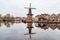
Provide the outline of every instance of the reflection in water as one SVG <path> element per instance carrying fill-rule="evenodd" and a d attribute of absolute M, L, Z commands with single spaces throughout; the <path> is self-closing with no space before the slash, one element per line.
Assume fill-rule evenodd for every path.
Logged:
<path fill-rule="evenodd" d="M 43 24 L 41 23 L 40 25 L 40 22 L 38 26 L 40 27 L 40 28 L 45 30 L 48 29 L 48 25 L 47 24 Z"/>
<path fill-rule="evenodd" d="M 0 27 L 2 23 L 8 27 L 10 27 L 10 25 L 14 24 L 14 19 L 15 21 L 14 17 L 9 14 L 4 15 L 6 16 L 1 16 L 0 14 Z"/>
<path fill-rule="evenodd" d="M 60 24 L 57 24 L 53 23 L 55 24 L 48 23 L 50 24 L 46 23 L 38 23 L 37 27 L 35 24 L 36 27 L 46 30 L 50 28 L 54 30 L 57 29 L 59 29 L 60 31 Z M 28 33 L 24 34 L 25 35 L 29 35 L 30 39 L 31 40 L 32 39 L 31 35 L 36 33 L 32 33 L 32 29 L 33 29 L 32 23 L 27 23 Z M 14 20 L 5 20 L 4 18 L 3 23 L 1 20 L 0 23 L 0 27 L 2 23 L 8 27 L 10 27 L 10 25 L 14 24 Z"/>
<path fill-rule="evenodd" d="M 49 24 L 49 27 L 54 30 L 57 28 L 58 28 L 58 24 Z"/>
<path fill-rule="evenodd" d="M 32 33 L 32 27 L 33 29 L 32 23 L 27 23 L 28 33 L 24 34 L 27 35 L 29 35 L 30 39 L 31 40 L 31 35 L 36 33 Z"/>
<path fill-rule="evenodd" d="M 58 24 L 58 28 L 60 31 L 60 24 Z"/>
<path fill-rule="evenodd" d="M 32 32 L 32 28 L 28 28 L 29 33 L 23 34 L 25 35 L 29 35 L 29 36 L 31 40 L 31 34 L 34 34 Z"/>
<path fill-rule="evenodd" d="M 52 24 L 48 23 L 50 24 L 46 23 L 48 24 L 42 23 L 38 23 L 38 26 L 36 27 L 38 27 L 45 30 L 49 28 L 50 28 L 54 30 L 57 28 L 60 30 L 60 24 L 56 24 L 55 23 L 53 24 Z"/>
<path fill-rule="evenodd" d="M 23 29 L 26 30 L 24 29 L 25 27 L 21 26 L 21 27 L 18 27 L 20 30 L 18 31 L 19 34 L 17 34 L 17 32 L 14 32 L 17 31 L 18 29 L 16 30 L 16 28 L 14 28 L 11 30 L 12 33 L 11 34 L 7 33 L 7 34 L 9 34 L 9 35 L 7 35 L 5 34 L 5 36 L 8 36 L 11 35 L 11 37 L 7 37 L 7 38 L 12 38 L 12 40 L 14 40 L 15 39 L 15 37 L 17 38 L 16 40 L 18 40 L 18 38 L 21 38 L 19 40 L 21 40 L 22 39 L 25 40 L 25 38 L 28 39 L 28 37 L 27 38 L 26 37 L 23 39 L 23 36 L 22 35 L 25 34 L 25 35 L 28 35 L 30 37 L 30 40 L 33 40 L 36 39 L 36 40 L 40 40 L 41 39 L 41 40 L 45 40 L 48 39 L 48 40 L 51 39 L 51 40 L 55 40 L 53 38 L 55 34 L 56 37 L 59 37 L 59 36 L 57 36 L 57 34 L 59 35 L 59 32 L 57 31 L 57 34 L 56 33 L 55 31 L 51 32 L 51 30 L 50 31 L 48 30 L 49 32 L 47 33 L 47 31 L 45 32 L 44 31 L 41 32 L 41 30 L 36 29 L 34 30 L 35 32 L 37 32 L 37 34 L 34 33 L 32 33 L 32 29 L 35 29 L 31 27 L 27 27 L 28 30 L 28 33 L 26 33 L 26 34 L 24 33 L 25 31 L 23 31 Z M 44 23 L 39 24 L 38 28 L 40 28 L 45 30 L 50 28 L 53 29 L 53 30 L 57 28 L 59 29 L 60 28 L 60 24 L 44 24 Z M 16 37 L 16 35 L 20 36 L 18 38 Z M 23 27 L 21 30 L 20 28 Z M 19 33 L 20 31 L 22 34 Z M 15 29 L 15 31 L 12 30 Z M 35 30 L 38 30 L 38 31 L 35 31 Z M 19 26 L 21 25 L 19 24 Z M 22 33 L 21 31 L 23 31 Z M 40 31 L 40 33 L 38 31 Z M 50 38 L 48 36 L 50 36 Z M 51 36 L 53 36 L 52 38 Z M 35 39 L 34 37 L 36 37 Z M 35 35 L 32 34 L 35 34 Z M 38 36 L 35 36 L 38 35 Z M 0 31 L 0 32 L 2 32 Z M 48 35 L 48 34 L 50 34 Z M 50 36 L 50 35 L 52 35 Z M 16 26 L 17 27 L 17 26 Z M 5 32 L 6 33 L 6 32 Z M 15 34 L 15 35 L 14 34 Z M 13 35 L 14 35 L 14 36 Z M 33 36 L 32 36 L 33 35 Z M 47 35 L 47 36 L 46 36 Z M 13 37 L 12 36 L 13 36 Z M 14 37 L 15 36 L 15 37 Z M 22 37 L 21 36 L 22 36 Z M 34 37 L 33 37 L 34 36 Z M 49 39 L 48 38 L 49 38 Z M 58 40 L 59 40 L 59 39 Z"/>

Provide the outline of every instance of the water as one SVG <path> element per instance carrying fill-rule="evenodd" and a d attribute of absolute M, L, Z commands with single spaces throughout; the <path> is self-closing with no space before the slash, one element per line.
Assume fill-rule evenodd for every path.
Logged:
<path fill-rule="evenodd" d="M 27 33 L 28 33 L 28 29 L 27 28 L 26 29 L 27 25 L 22 23 L 20 24 L 15 24 L 10 26 L 12 27 L 7 27 L 3 25 L 0 27 L 0 40 L 54 40 L 60 40 L 60 30 L 57 29 L 53 30 L 50 28 L 46 30 L 39 28 L 38 28 L 33 25 L 34 27 L 32 30 L 33 33 L 37 33 L 36 34 L 32 34 L 31 37 L 31 39 L 30 38 L 30 36 L 28 35 L 23 35 Z"/>

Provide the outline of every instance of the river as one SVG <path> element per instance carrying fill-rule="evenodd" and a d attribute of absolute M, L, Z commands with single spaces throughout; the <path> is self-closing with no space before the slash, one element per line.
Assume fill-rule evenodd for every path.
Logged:
<path fill-rule="evenodd" d="M 22 23 L 18 24 L 11 25 L 11 27 L 6 27 L 6 26 L 2 24 L 2 26 L 0 28 L 0 40 L 55 40 L 60 40 L 60 30 L 57 29 L 53 30 L 50 28 L 46 30 L 39 28 L 38 28 L 33 25 L 34 27 L 32 30 L 33 33 L 37 33 L 36 34 L 32 34 L 31 37 L 31 39 L 30 39 L 30 35 L 23 35 L 27 33 L 28 33 L 28 29 L 26 27 L 28 26 L 26 24 Z"/>

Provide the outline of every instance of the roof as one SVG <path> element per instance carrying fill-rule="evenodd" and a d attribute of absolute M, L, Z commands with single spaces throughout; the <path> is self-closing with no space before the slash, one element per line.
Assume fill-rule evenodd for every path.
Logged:
<path fill-rule="evenodd" d="M 46 18 L 46 16 L 40 16 L 40 18 Z"/>

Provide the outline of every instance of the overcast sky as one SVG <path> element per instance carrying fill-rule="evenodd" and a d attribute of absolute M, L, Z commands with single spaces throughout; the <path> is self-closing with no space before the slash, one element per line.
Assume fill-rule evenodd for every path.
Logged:
<path fill-rule="evenodd" d="M 0 14 L 4 14 L 9 13 L 12 15 L 19 16 L 26 16 L 26 15 L 28 12 L 28 10 L 23 7 L 29 7 L 29 3 L 32 3 L 32 7 L 36 8 L 36 10 L 33 10 L 33 14 L 37 15 L 42 13 L 46 13 L 50 14 L 55 13 L 56 14 L 60 13 L 60 0 L 0 0 Z"/>

